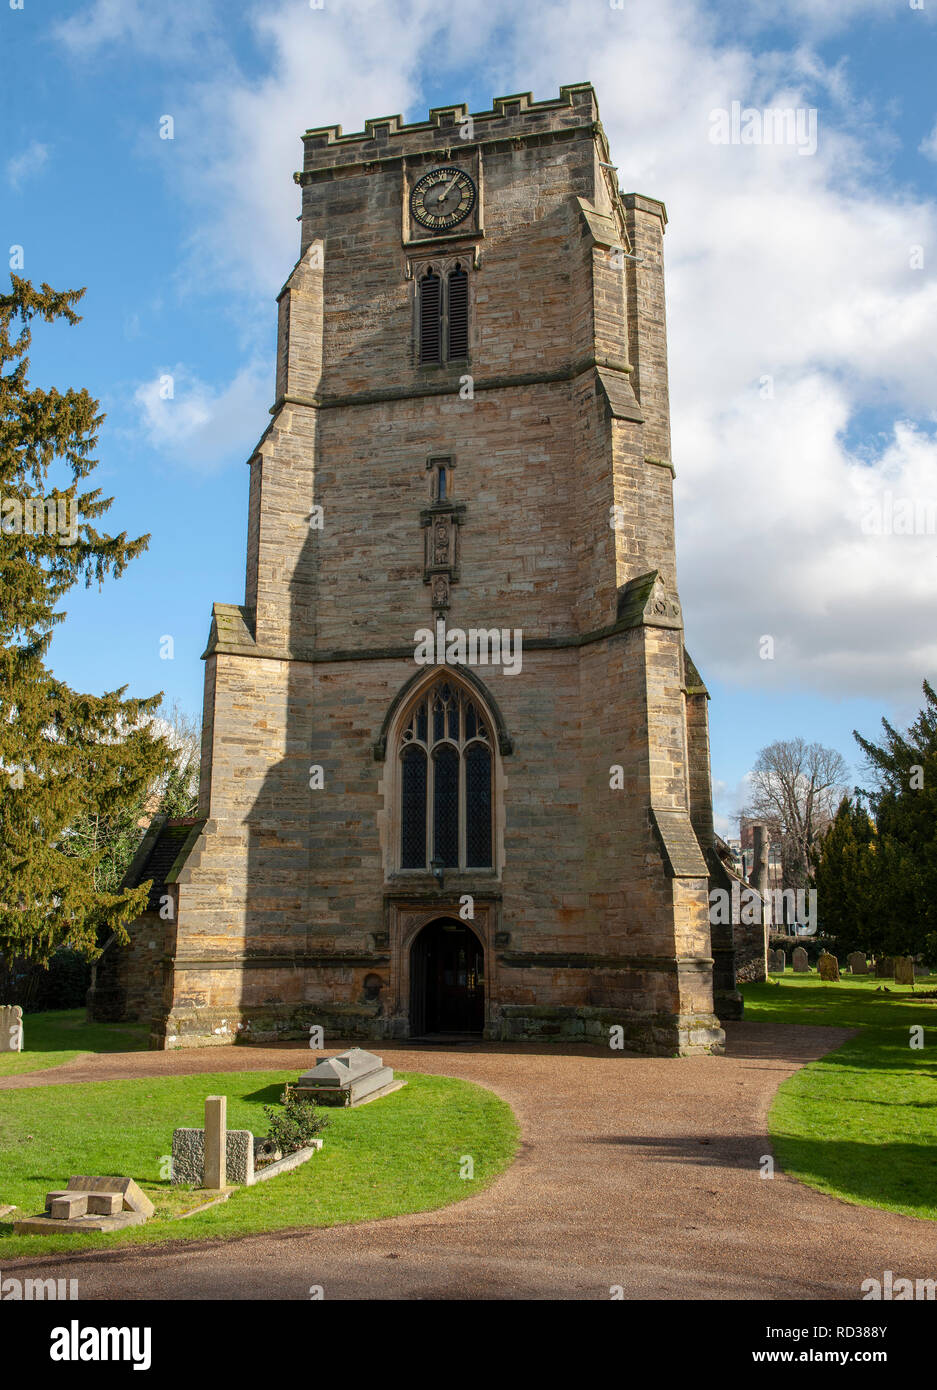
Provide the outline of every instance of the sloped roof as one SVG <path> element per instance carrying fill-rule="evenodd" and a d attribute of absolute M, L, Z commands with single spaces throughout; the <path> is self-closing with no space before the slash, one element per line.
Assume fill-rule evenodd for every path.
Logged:
<path fill-rule="evenodd" d="M 146 911 L 158 911 L 167 883 L 174 881 L 205 824 L 204 818 L 188 817 L 153 823 L 147 831 L 124 879 L 124 887 L 135 887 L 152 878 Z"/>

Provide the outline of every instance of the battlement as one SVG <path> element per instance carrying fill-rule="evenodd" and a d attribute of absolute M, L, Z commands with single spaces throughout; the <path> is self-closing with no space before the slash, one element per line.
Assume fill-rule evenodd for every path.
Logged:
<path fill-rule="evenodd" d="M 469 113 L 465 103 L 430 109 L 428 120 L 406 124 L 399 114 L 366 119 L 364 131 L 344 134 L 340 125 L 309 129 L 304 133 L 304 174 L 372 161 L 415 156 L 444 148 L 454 151 L 461 146 L 469 148 L 495 140 L 524 138 L 566 131 L 579 127 L 591 127 L 598 119 L 598 104 L 591 82 L 561 86 L 559 97 L 534 102 L 530 92 L 494 98 L 491 111 Z M 471 121 L 471 135 L 461 132 L 466 123 Z M 303 181 L 302 174 L 297 174 L 297 182 Z"/>

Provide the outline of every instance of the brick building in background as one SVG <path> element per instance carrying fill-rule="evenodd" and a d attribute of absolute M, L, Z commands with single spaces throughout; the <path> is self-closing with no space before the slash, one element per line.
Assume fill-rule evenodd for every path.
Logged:
<path fill-rule="evenodd" d="M 251 460 L 245 603 L 215 606 L 206 655 L 201 817 L 194 825 L 164 827 L 138 855 L 134 881 L 155 877 L 150 911 L 132 930 L 132 946 L 107 950 L 91 1000 L 100 1015 L 132 1010 L 151 1018 L 153 1046 L 175 1047 L 300 1034 L 319 1023 L 328 1040 L 478 1033 L 493 1039 L 599 1038 L 620 1024 L 628 1047 L 665 1054 L 720 1050 L 720 1018 L 737 1014 L 731 938 L 710 942 L 708 876 L 721 883 L 712 822 L 706 689 L 685 651 L 675 568 L 662 245 L 666 215 L 659 200 L 620 192 L 591 85 L 577 85 L 544 102 L 513 95 L 470 117 L 462 105 L 433 110 L 425 123 L 375 118 L 357 135 L 330 126 L 304 135 L 301 256 L 280 295 L 276 403 Z M 415 634 L 444 622 L 451 641 L 474 630 L 520 633 L 523 662 L 418 664 Z M 166 836 L 179 848 L 167 867 Z"/>

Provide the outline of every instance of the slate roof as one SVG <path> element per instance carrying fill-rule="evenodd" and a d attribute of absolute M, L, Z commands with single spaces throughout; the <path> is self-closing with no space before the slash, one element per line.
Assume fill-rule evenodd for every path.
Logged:
<path fill-rule="evenodd" d="M 152 879 L 146 910 L 157 911 L 168 882 L 174 881 L 175 875 L 183 865 L 204 824 L 204 819 L 190 817 L 163 821 L 150 826 L 124 879 L 124 887 L 135 887 L 147 880 Z"/>

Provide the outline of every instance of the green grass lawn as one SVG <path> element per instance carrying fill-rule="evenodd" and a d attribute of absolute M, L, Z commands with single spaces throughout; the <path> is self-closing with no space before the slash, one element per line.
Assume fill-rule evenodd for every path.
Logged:
<path fill-rule="evenodd" d="M 0 1223 L 0 1263 L 19 1255 L 180 1239 L 238 1236 L 290 1227 L 321 1226 L 379 1218 L 440 1207 L 476 1193 L 511 1162 L 519 1145 L 519 1130 L 510 1107 L 487 1089 L 453 1078 L 401 1073 L 410 1083 L 398 1091 L 357 1109 L 329 1110 L 323 1150 L 295 1171 L 234 1193 L 228 1202 L 185 1220 L 172 1219 L 180 1204 L 195 1205 L 203 1198 L 173 1186 L 163 1176 L 174 1127 L 202 1125 L 205 1095 L 226 1094 L 228 1128 L 249 1128 L 256 1136 L 268 1132 L 262 1106 L 279 1100 L 285 1081 L 295 1080 L 296 1068 L 289 1072 L 245 1072 L 20 1089 L 0 1093 L 0 1201 L 14 1203 L 20 1209 Z M 144 1226 L 112 1234 L 25 1236 L 13 1234 L 12 1219 L 42 1211 L 46 1192 L 64 1186 L 72 1174 L 129 1175 L 136 1179 L 157 1205 L 157 1215 Z M 465 1155 L 474 1159 L 473 1180 L 459 1177 Z"/>
<path fill-rule="evenodd" d="M 142 1050 L 147 1047 L 148 1031 L 147 1025 L 87 1023 L 85 1009 L 78 1009 L 25 1015 L 23 1021 L 25 1050 L 20 1053 L 0 1053 L 0 1076 L 36 1071 L 60 1065 L 84 1054 L 98 1052 L 118 1052 Z"/>
<path fill-rule="evenodd" d="M 866 977 L 844 977 L 839 983 L 821 983 L 816 975 L 793 975 L 790 971 L 773 983 L 743 986 L 746 1020 L 859 1028 L 857 1036 L 794 1075 L 781 1086 L 769 1114 L 769 1129 L 779 1165 L 788 1173 L 815 1188 L 846 1201 L 937 1220 L 937 1000 L 920 999 L 921 994 L 937 988 L 937 979 L 920 981 L 914 988 Z M 923 1048 L 910 1047 L 912 1027 L 923 1028 Z"/>

